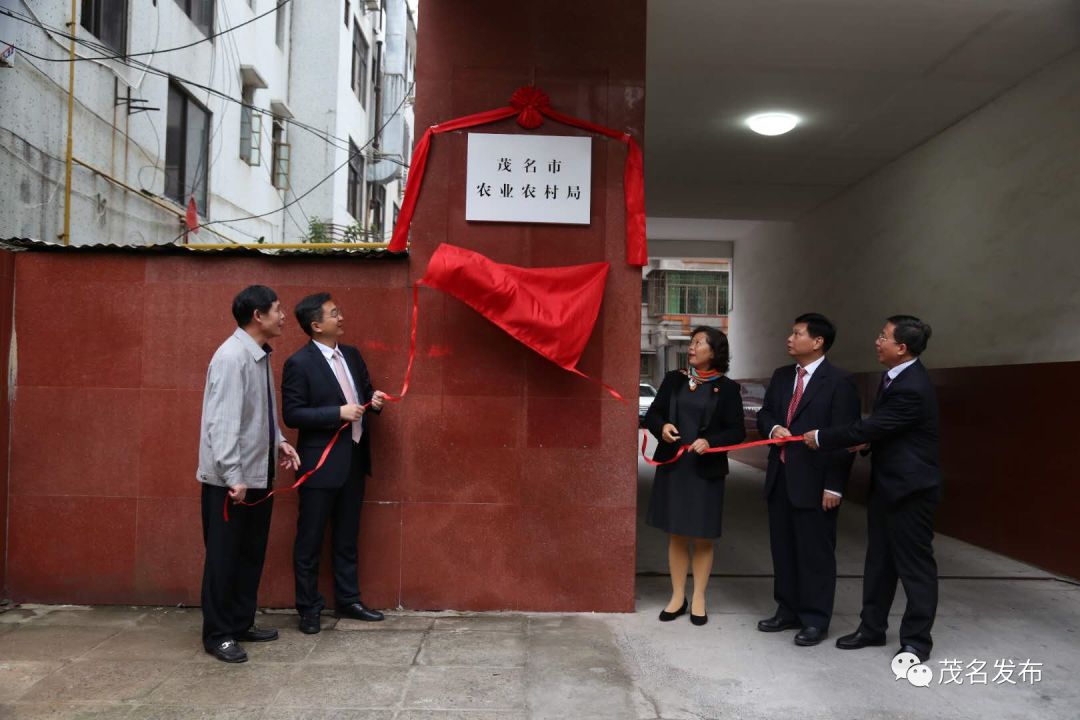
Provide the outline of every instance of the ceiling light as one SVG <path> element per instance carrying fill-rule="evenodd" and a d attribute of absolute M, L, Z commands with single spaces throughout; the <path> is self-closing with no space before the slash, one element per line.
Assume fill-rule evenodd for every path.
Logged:
<path fill-rule="evenodd" d="M 794 129 L 801 120 L 793 114 L 781 112 L 769 112 L 753 115 L 746 120 L 747 126 L 756 133 L 768 136 L 782 135 Z"/>

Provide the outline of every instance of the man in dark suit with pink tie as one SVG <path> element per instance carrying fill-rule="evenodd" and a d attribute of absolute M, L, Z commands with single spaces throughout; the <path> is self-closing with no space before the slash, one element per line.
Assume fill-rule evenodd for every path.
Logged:
<path fill-rule="evenodd" d="M 367 621 L 382 621 L 383 615 L 361 603 L 358 579 L 358 540 L 361 508 L 366 480 L 371 471 L 370 438 L 367 414 L 381 412 L 386 395 L 373 389 L 367 368 L 358 348 L 337 342 L 344 332 L 344 316 L 328 292 L 306 296 L 295 308 L 296 319 L 312 340 L 290 357 L 284 365 L 282 388 L 283 419 L 287 426 L 299 429 L 297 448 L 300 458 L 299 475 L 312 470 L 339 428 L 347 422 L 321 468 L 310 476 L 300 488 L 294 563 L 297 610 L 300 616 L 299 630 L 310 635 L 321 631 L 320 616 L 326 602 L 318 590 L 319 558 L 326 525 L 332 524 L 334 594 L 336 615 Z"/>

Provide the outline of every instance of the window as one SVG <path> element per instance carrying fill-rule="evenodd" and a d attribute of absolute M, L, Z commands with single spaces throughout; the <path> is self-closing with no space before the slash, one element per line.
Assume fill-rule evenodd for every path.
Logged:
<path fill-rule="evenodd" d="M 280 3 L 280 0 L 275 0 L 279 3 L 277 6 L 275 16 L 275 40 L 276 44 L 280 49 L 284 50 L 285 46 L 285 39 L 286 33 L 288 5 Z"/>
<path fill-rule="evenodd" d="M 205 218 L 207 209 L 207 168 L 209 156 L 209 141 L 210 113 L 195 101 L 177 83 L 169 83 L 166 137 L 165 195 L 182 205 L 187 205 L 189 197 L 194 196 L 199 211 Z"/>
<path fill-rule="evenodd" d="M 727 315 L 729 305 L 729 276 L 726 272 L 675 271 L 655 271 L 649 275 L 649 313 L 653 315 L 691 315 L 712 316 Z"/>
<path fill-rule="evenodd" d="M 366 108 L 368 61 L 368 45 L 357 23 L 353 24 L 353 49 L 351 82 L 352 88 L 360 102 L 362 107 Z"/>
<path fill-rule="evenodd" d="M 344 25 L 348 29 L 350 20 L 351 13 L 350 0 L 345 0 L 344 5 Z"/>
<path fill-rule="evenodd" d="M 128 5 L 127 0 L 82 0 L 81 18 L 80 25 L 119 54 L 125 54 L 127 49 L 126 44 Z"/>
<path fill-rule="evenodd" d="M 384 184 L 372 183 L 368 187 L 368 218 L 367 227 L 372 242 L 383 242 L 385 219 L 386 189 Z"/>
<path fill-rule="evenodd" d="M 350 141 L 350 153 L 348 173 L 348 211 L 357 222 L 362 218 L 364 171 L 364 159 L 359 149 Z"/>
<path fill-rule="evenodd" d="M 374 97 L 374 111 L 371 115 L 372 134 L 374 138 L 373 146 L 377 150 L 381 149 L 381 134 L 379 125 L 382 111 L 382 58 L 383 43 L 378 41 L 375 45 L 374 56 L 371 68 L 371 85 Z"/>
<path fill-rule="evenodd" d="M 254 87 L 245 85 L 242 90 L 242 96 L 239 156 L 250 165 L 255 166 L 261 165 L 261 125 L 262 115 L 252 107 L 254 103 Z"/>
<path fill-rule="evenodd" d="M 272 135 L 272 182 L 275 188 L 284 190 L 289 188 L 290 155 L 291 146 L 285 141 L 285 122 L 276 117 L 273 122 Z"/>
<path fill-rule="evenodd" d="M 215 0 L 175 0 L 178 5 L 199 29 L 203 34 L 208 35 L 212 34 L 213 30 L 213 22 L 215 6 L 214 4 Z"/>

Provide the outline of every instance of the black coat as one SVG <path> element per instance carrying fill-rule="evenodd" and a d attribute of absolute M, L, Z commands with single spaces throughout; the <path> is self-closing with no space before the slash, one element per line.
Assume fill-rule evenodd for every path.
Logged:
<path fill-rule="evenodd" d="M 806 509 L 820 506 L 825 488 L 843 494 L 854 457 L 845 449 L 813 452 L 802 443 L 789 443 L 783 446 L 775 445 L 770 448 L 765 487 L 765 497 L 771 493 L 781 466 L 781 447 L 786 448 L 784 467 L 788 496 L 793 506 Z M 795 435 L 817 428 L 851 424 L 860 418 L 860 404 L 858 391 L 850 374 L 823 360 L 810 378 L 788 429 Z M 793 395 L 797 365 L 793 364 L 775 370 L 766 392 L 762 407 L 757 416 L 757 428 L 762 438 L 767 438 L 775 425 L 786 427 L 787 410 Z"/>
<path fill-rule="evenodd" d="M 708 393 L 708 400 L 698 427 L 698 437 L 706 439 L 711 448 L 741 443 L 746 437 L 740 386 L 730 378 L 722 377 L 717 380 L 702 384 L 696 391 Z M 666 374 L 645 417 L 645 426 L 659 440 L 653 459 L 657 461 L 664 461 L 673 458 L 683 441 L 668 443 L 662 439 L 662 427 L 678 417 L 676 387 L 689 381 L 687 375 L 681 371 L 673 371 Z M 729 471 L 727 453 L 712 453 L 701 456 L 701 465 L 706 476 L 711 478 L 725 476 Z M 684 437 L 690 438 L 689 429 L 679 429 Z"/>
<path fill-rule="evenodd" d="M 941 486 L 939 414 L 935 390 L 927 370 L 919 360 L 897 375 L 887 390 L 878 394 L 871 415 L 848 425 L 819 430 L 818 443 L 822 449 L 839 448 L 867 443 L 871 443 L 872 477 L 872 491 L 882 493 L 888 502 L 895 502 L 917 491 Z"/>
<path fill-rule="evenodd" d="M 347 403 L 336 376 L 321 351 L 313 342 L 309 342 L 284 362 L 282 385 L 282 415 L 286 426 L 300 430 L 296 447 L 301 463 L 297 475 L 305 473 L 316 465 L 324 449 L 343 422 L 340 418 L 340 407 Z M 305 486 L 316 488 L 338 488 L 345 484 L 353 459 L 353 450 L 350 431 L 345 428 L 322 467 L 305 482 Z M 339 345 L 356 387 L 360 405 L 370 401 L 374 391 L 364 360 L 355 346 Z M 378 412 L 369 407 L 364 416 L 364 431 L 356 451 L 359 455 L 361 473 L 365 476 L 371 474 L 370 439 L 370 426 L 367 420 L 367 413 Z"/>

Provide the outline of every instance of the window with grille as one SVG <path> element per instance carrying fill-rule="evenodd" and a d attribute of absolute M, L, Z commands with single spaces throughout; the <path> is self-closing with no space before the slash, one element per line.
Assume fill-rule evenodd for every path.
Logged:
<path fill-rule="evenodd" d="M 119 54 L 126 54 L 127 50 L 126 46 L 128 17 L 128 0 L 82 0 L 80 25 Z"/>
<path fill-rule="evenodd" d="M 242 96 L 239 156 L 251 166 L 258 166 L 261 162 L 261 132 L 262 116 L 260 112 L 252 107 L 254 102 L 254 88 L 250 86 L 243 86 Z"/>
<path fill-rule="evenodd" d="M 723 272 L 676 271 L 653 271 L 648 277 L 649 289 L 648 293 L 649 313 L 655 315 L 685 315 L 714 316 L 727 315 L 729 306 L 729 273 Z"/>

